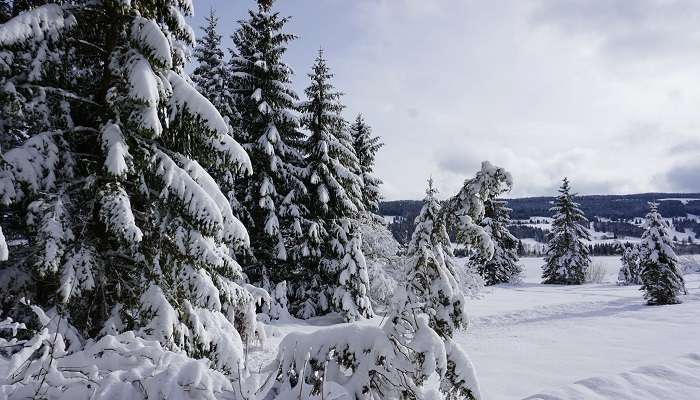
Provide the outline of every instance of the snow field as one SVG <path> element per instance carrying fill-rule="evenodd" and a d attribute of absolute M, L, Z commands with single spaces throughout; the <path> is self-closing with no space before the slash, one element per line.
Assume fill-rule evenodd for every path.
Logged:
<path fill-rule="evenodd" d="M 522 286 L 502 285 L 486 288 L 478 299 L 468 299 L 465 308 L 471 322 L 467 331 L 457 334 L 455 340 L 465 351 L 475 366 L 483 398 L 501 400 L 526 398 L 554 400 L 575 399 L 679 399 L 700 398 L 700 288 L 700 274 L 685 275 L 689 295 L 682 296 L 683 304 L 668 306 L 646 306 L 637 286 L 617 286 L 615 282 L 620 263 L 618 257 L 593 257 L 593 262 L 602 264 L 606 272 L 604 283 L 575 286 L 540 285 L 542 258 L 523 258 L 524 278 Z M 265 352 L 251 353 L 255 364 L 262 366 L 271 360 L 281 339 L 289 332 L 313 332 L 339 322 L 340 318 L 332 315 L 307 321 L 287 320 L 268 327 L 268 341 Z M 380 325 L 381 316 L 361 323 Z"/>
<path fill-rule="evenodd" d="M 467 301 L 466 309 L 472 321 L 468 332 L 458 335 L 457 340 L 474 362 L 484 397 L 488 399 L 517 399 L 588 379 L 585 383 L 554 391 L 554 397 L 531 397 L 539 399 L 620 399 L 614 394 L 626 386 L 635 386 L 634 379 L 644 379 L 647 386 L 634 389 L 635 399 L 674 399 L 694 397 L 662 397 L 656 389 L 674 381 L 667 376 L 650 373 L 641 378 L 645 372 L 630 372 L 634 378 L 615 375 L 649 365 L 657 365 L 644 371 L 663 369 L 667 363 L 679 363 L 678 359 L 692 353 L 700 353 L 697 336 L 700 331 L 700 274 L 685 275 L 689 295 L 682 297 L 683 305 L 647 307 L 637 286 L 620 287 L 614 284 L 619 264 L 619 257 L 593 257 L 593 262 L 602 264 L 606 271 L 606 283 L 575 286 L 539 285 L 540 258 L 524 258 L 525 277 L 523 286 L 501 286 L 489 288 L 481 298 Z M 680 391 L 693 389 L 695 398 L 700 398 L 700 378 L 695 381 L 680 386 Z M 594 396 L 580 388 L 600 381 L 601 391 Z M 691 361 L 682 368 L 695 369 L 696 376 L 700 377 L 700 363 Z M 665 393 L 674 393 L 672 388 Z"/>

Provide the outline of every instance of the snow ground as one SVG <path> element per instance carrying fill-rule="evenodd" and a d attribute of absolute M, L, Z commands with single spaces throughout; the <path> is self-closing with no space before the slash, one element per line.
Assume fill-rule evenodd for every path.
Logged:
<path fill-rule="evenodd" d="M 455 338 L 474 362 L 484 399 L 627 399 L 679 399 L 700 398 L 700 288 L 700 274 L 685 275 L 689 294 L 683 297 L 684 304 L 652 307 L 645 305 L 638 287 L 619 287 L 614 284 L 619 266 L 619 257 L 594 257 L 594 263 L 600 263 L 607 271 L 605 283 L 576 286 L 539 285 L 541 258 L 527 258 L 520 260 L 525 268 L 524 283 L 519 286 L 504 285 L 485 289 L 481 298 L 469 300 L 466 309 L 472 321 L 468 330 Z M 291 331 L 313 331 L 337 321 L 330 317 L 307 322 L 295 321 L 280 323 L 270 329 L 277 335 L 270 338 L 267 352 L 257 354 L 254 362 L 262 364 L 268 361 L 283 335 Z M 364 323 L 379 324 L 381 320 L 377 318 Z M 620 393 L 633 393 L 633 397 L 625 397 Z"/>

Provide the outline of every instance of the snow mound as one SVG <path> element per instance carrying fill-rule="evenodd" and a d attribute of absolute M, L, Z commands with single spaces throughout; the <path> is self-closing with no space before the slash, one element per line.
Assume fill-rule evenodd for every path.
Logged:
<path fill-rule="evenodd" d="M 631 371 L 608 377 L 595 377 L 582 380 L 567 386 L 527 397 L 526 400 L 605 400 L 609 399 L 622 400 L 632 400 L 683 399 L 700 398 L 700 353 L 691 353 L 669 363 L 645 366 Z"/>

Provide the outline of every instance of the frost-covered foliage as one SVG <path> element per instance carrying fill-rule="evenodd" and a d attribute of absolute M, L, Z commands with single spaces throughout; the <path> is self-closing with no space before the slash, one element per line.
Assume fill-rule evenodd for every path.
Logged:
<path fill-rule="evenodd" d="M 288 303 L 287 286 L 287 281 L 282 281 L 277 284 L 272 292 L 271 297 L 271 302 L 270 309 L 268 315 L 273 319 L 280 320 L 285 320 L 290 318 Z"/>
<path fill-rule="evenodd" d="M 235 111 L 233 99 L 233 88 L 230 87 L 231 81 L 221 45 L 221 35 L 217 32 L 218 18 L 211 8 L 209 16 L 205 18 L 206 25 L 202 27 L 203 35 L 198 41 L 193 53 L 197 66 L 192 73 L 191 78 L 199 92 L 209 100 L 228 122 L 235 123 L 238 115 Z"/>
<path fill-rule="evenodd" d="M 347 126 L 341 115 L 344 106 L 340 102 L 341 93 L 335 91 L 331 83 L 332 75 L 320 50 L 310 75 L 311 83 L 305 92 L 308 99 L 301 106 L 303 126 L 309 131 L 309 136 L 305 143 L 307 186 L 309 190 L 308 203 L 309 217 L 314 225 L 304 245 L 304 254 L 311 259 L 320 259 L 320 277 L 329 287 L 333 308 L 343 314 L 348 321 L 371 316 L 372 311 L 368 296 L 369 286 L 365 257 L 361 248 L 362 238 L 354 219 L 364 211 L 362 196 L 363 184 L 361 176 L 355 174 L 359 167 Z"/>
<path fill-rule="evenodd" d="M 517 253 L 518 241 L 509 231 L 507 227 L 511 222 L 509 214 L 511 210 L 506 207 L 505 201 L 493 198 L 486 200 L 484 218 L 481 224 L 489 235 L 494 247 L 493 255 L 490 259 L 485 257 L 478 249 L 471 254 L 467 263 L 474 266 L 484 280 L 486 285 L 491 285 L 510 282 L 521 273 L 521 268 L 518 264 L 518 257 Z"/>
<path fill-rule="evenodd" d="M 493 165 L 487 161 L 483 161 L 479 171 L 474 178 L 466 180 L 458 194 L 447 201 L 444 208 L 445 213 L 456 229 L 458 242 L 471 251 L 478 251 L 483 259 L 491 259 L 496 250 L 489 231 L 482 226 L 486 215 L 486 202 L 490 199 L 494 199 L 510 190 L 512 186 L 512 177 L 505 169 Z"/>
<path fill-rule="evenodd" d="M 427 316 L 418 312 L 416 304 L 410 304 L 405 293 L 399 289 L 396 294 L 395 306 L 381 327 L 353 324 L 323 329 L 310 334 L 293 333 L 285 337 L 281 344 L 277 358 L 266 369 L 276 378 L 267 383 L 263 392 L 267 397 L 279 400 L 348 398 L 361 400 L 410 399 L 420 400 L 437 399 L 479 399 L 480 395 L 472 364 L 464 353 L 455 344 L 440 337 L 429 325 Z M 430 387 L 432 382 L 439 382 L 438 390 Z"/>
<path fill-rule="evenodd" d="M 362 115 L 358 114 L 354 122 L 350 127 L 353 140 L 353 146 L 358 159 L 360 175 L 364 181 L 363 200 L 364 206 L 366 210 L 377 210 L 381 199 L 381 195 L 380 186 L 383 182 L 374 175 L 374 167 L 376 154 L 383 145 L 378 136 L 372 136 L 372 132 L 371 128 L 365 121 Z"/>
<path fill-rule="evenodd" d="M 362 235 L 362 249 L 366 259 L 370 284 L 369 295 L 374 304 L 384 308 L 388 307 L 394 298 L 394 293 L 404 268 L 404 259 L 399 253 L 403 250 L 401 246 L 388 229 L 383 219 L 379 216 L 366 212 L 358 221 L 360 231 Z"/>
<path fill-rule="evenodd" d="M 233 175 L 248 175 L 252 169 L 246 152 L 229 135 L 229 126 L 209 100 L 196 91 L 183 69 L 194 35 L 184 18 L 193 11 L 189 1 L 166 0 L 159 2 L 69 2 L 33 7 L 0 27 L 0 135 L 3 154 L 0 160 L 0 213 L 5 233 L 25 240 L 12 240 L 7 260 L 0 263 L 1 293 L 0 320 L 11 314 L 17 323 L 26 323 L 33 315 L 18 307 L 20 299 L 55 313 L 81 337 L 136 335 L 135 341 L 156 340 L 165 349 L 208 360 L 207 365 L 231 374 L 242 368 L 244 342 L 254 339 L 249 332 L 255 332 L 255 298 L 237 282 L 243 277 L 233 251 L 249 244 L 248 234 L 209 171 L 226 169 Z M 35 329 L 40 342 L 43 330 Z"/>
<path fill-rule="evenodd" d="M 169 351 L 156 341 L 146 340 L 135 335 L 133 331 L 84 340 L 75 329 L 54 312 L 46 314 L 34 305 L 32 309 L 36 314 L 34 324 L 40 327 L 35 335 L 30 332 L 26 324 L 7 319 L 0 321 L 0 353 L 4 358 L 0 358 L 0 398 L 35 398 L 66 399 L 94 398 L 153 399 L 190 399 L 194 397 L 212 399 L 241 399 L 239 375 L 230 377 L 211 369 L 206 359 L 194 360 L 185 353 Z"/>
<path fill-rule="evenodd" d="M 332 277 L 325 281 L 327 286 L 321 296 L 328 295 L 331 300 L 332 309 L 341 313 L 346 321 L 353 321 L 372 317 L 374 315 L 369 295 L 369 277 L 365 258 L 362 249 L 362 238 L 358 228 L 356 222 L 348 218 L 344 218 L 331 221 L 329 232 L 329 241 L 326 253 L 320 263 L 321 276 Z"/>
<path fill-rule="evenodd" d="M 685 286 L 682 274 L 679 268 L 679 260 L 673 248 L 673 239 L 669 232 L 670 227 L 657 210 L 657 203 L 650 203 L 650 212 L 646 215 L 645 230 L 642 236 L 641 249 L 639 260 L 641 268 L 641 277 L 642 285 L 641 289 L 645 292 L 644 296 L 649 305 L 675 304 L 680 302 L 678 295 L 685 292 Z"/>
<path fill-rule="evenodd" d="M 585 282 L 586 272 L 591 263 L 587 241 L 591 240 L 585 225 L 588 221 L 574 200 L 574 195 L 570 193 L 569 180 L 565 177 L 559 190 L 560 194 L 555 201 L 555 206 L 550 209 L 554 212 L 551 232 L 549 233 L 542 278 L 544 284 L 581 284 Z"/>
<path fill-rule="evenodd" d="M 301 239 L 306 223 L 303 217 L 306 213 L 303 203 L 307 191 L 304 184 L 303 151 L 302 147 L 303 135 L 299 130 L 300 118 L 297 108 L 298 97 L 291 85 L 292 69 L 282 61 L 287 43 L 295 37 L 282 31 L 289 19 L 272 10 L 273 0 L 259 0 L 257 9 L 249 11 L 248 19 L 239 21 L 240 26 L 232 37 L 234 45 L 229 66 L 231 85 L 235 90 L 235 109 L 240 117 L 234 127 L 235 136 L 249 154 L 252 162 L 253 173 L 249 178 L 238 181 L 241 191 L 235 195 L 241 205 L 241 213 L 249 223 L 254 258 L 246 262 L 246 272 L 251 280 L 280 282 L 291 277 L 301 255 Z"/>
<path fill-rule="evenodd" d="M 617 284 L 621 285 L 641 285 L 640 268 L 640 248 L 637 244 L 629 243 L 625 243 L 623 247 L 623 253 L 621 257 L 621 267 L 618 274 Z"/>

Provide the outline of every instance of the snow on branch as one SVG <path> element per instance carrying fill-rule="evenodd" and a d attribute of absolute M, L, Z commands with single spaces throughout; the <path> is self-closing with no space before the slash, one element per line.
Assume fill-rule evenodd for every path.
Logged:
<path fill-rule="evenodd" d="M 72 15 L 65 13 L 63 9 L 57 4 L 46 4 L 24 12 L 0 26 L 0 46 L 10 46 L 31 40 L 40 41 L 47 39 L 55 40 L 62 31 L 75 25 L 76 21 Z"/>
<path fill-rule="evenodd" d="M 129 153 L 129 149 L 122 134 L 121 129 L 117 124 L 111 122 L 104 125 L 102 128 L 101 136 L 102 148 L 106 155 L 105 162 L 105 167 L 108 173 L 116 177 L 123 177 L 128 173 L 132 163 L 132 158 Z"/>
<path fill-rule="evenodd" d="M 484 217 L 486 200 L 497 197 L 501 194 L 510 191 L 513 183 L 511 174 L 504 169 L 493 165 L 488 161 L 483 161 L 480 170 L 474 178 L 466 180 L 459 193 L 447 201 L 443 209 L 456 224 L 459 240 L 466 244 L 479 246 L 486 258 L 490 259 L 494 252 L 494 247 L 489 234 L 480 224 Z"/>
<path fill-rule="evenodd" d="M 184 208 L 185 213 L 195 221 L 204 229 L 203 233 L 207 234 L 220 235 L 224 223 L 222 214 L 216 201 L 184 170 L 173 161 L 168 155 L 157 149 L 154 149 L 155 153 L 153 159 L 155 175 L 160 179 L 163 185 L 161 197 L 166 199 L 173 195 Z"/>
<path fill-rule="evenodd" d="M 133 21 L 131 31 L 132 40 L 135 40 L 144 53 L 154 59 L 166 68 L 171 68 L 173 63 L 170 45 L 168 39 L 163 32 L 160 26 L 154 20 L 136 16 Z"/>
<path fill-rule="evenodd" d="M 22 146 L 11 149 L 1 156 L 5 162 L 0 164 L 0 203 L 7 205 L 15 201 L 23 199 L 25 195 L 20 187 L 25 187 L 32 193 L 49 190 L 54 187 L 56 179 L 56 171 L 59 158 L 59 150 L 51 134 L 43 133 L 31 137 Z"/>
<path fill-rule="evenodd" d="M 183 168 L 188 174 L 206 193 L 216 204 L 223 218 L 223 239 L 228 243 L 234 243 L 246 246 L 250 246 L 250 240 L 247 231 L 243 225 L 233 214 L 230 203 L 221 191 L 217 183 L 196 161 L 181 157 L 180 162 Z"/>
<path fill-rule="evenodd" d="M 125 190 L 118 183 L 108 183 L 98 194 L 100 205 L 99 216 L 102 223 L 105 224 L 107 231 L 116 236 L 122 241 L 131 244 L 135 244 L 141 242 L 143 235 L 142 231 L 136 225 L 129 198 Z"/>
<path fill-rule="evenodd" d="M 0 337 L 0 347 L 6 350 L 9 355 L 7 362 L 0 363 L 0 381 L 3 385 L 3 393 L 10 398 L 33 398 L 38 393 L 47 398 L 125 398 L 138 400 L 143 399 L 184 399 L 193 397 L 211 399 L 240 399 L 240 393 L 230 379 L 223 373 L 210 369 L 207 359 L 192 359 L 182 352 L 167 351 L 158 342 L 139 338 L 131 331 L 116 335 L 106 335 L 97 340 L 88 340 L 83 347 L 68 322 L 55 315 L 47 315 L 37 307 L 33 307 L 34 312 L 40 314 L 39 321 L 45 326 L 29 340 Z M 15 333 L 27 330 L 25 325 L 8 319 L 0 322 L 0 329 Z"/>
<path fill-rule="evenodd" d="M 186 112 L 201 119 L 205 124 L 209 130 L 220 135 L 228 135 L 228 125 L 220 114 L 208 99 L 202 95 L 188 82 L 183 77 L 172 71 L 169 71 L 168 78 L 173 91 L 172 95 L 169 100 L 170 120 L 175 121 L 180 114 Z"/>

